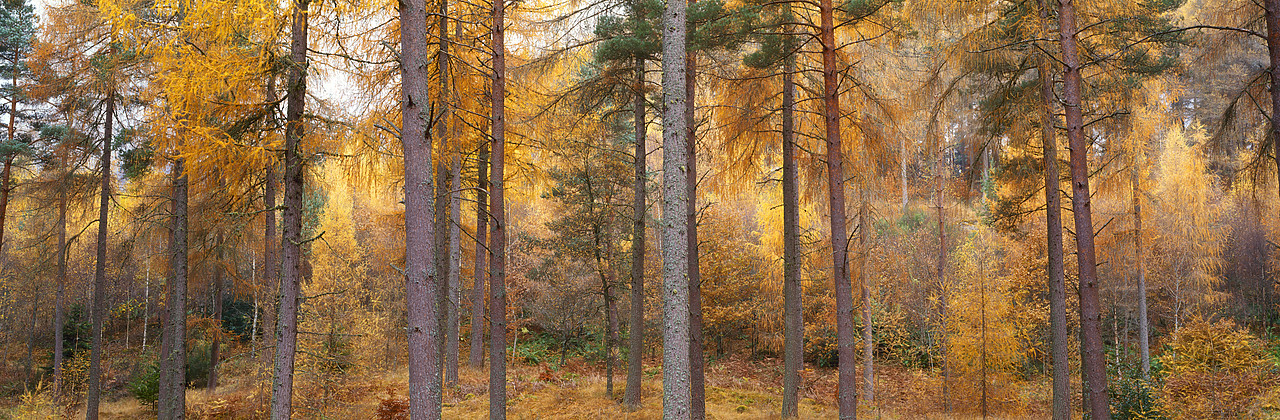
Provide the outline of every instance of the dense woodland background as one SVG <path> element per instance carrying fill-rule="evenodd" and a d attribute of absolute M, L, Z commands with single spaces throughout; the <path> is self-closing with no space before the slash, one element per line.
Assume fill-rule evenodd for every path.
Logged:
<path fill-rule="evenodd" d="M 776 418 L 1280 418 L 1280 225 L 1267 215 L 1280 209 L 1280 0 L 815 0 L 389 1 L 327 0 L 86 0 L 32 5 L 24 0 L 0 0 L 0 124 L 0 418 L 506 418 Z"/>

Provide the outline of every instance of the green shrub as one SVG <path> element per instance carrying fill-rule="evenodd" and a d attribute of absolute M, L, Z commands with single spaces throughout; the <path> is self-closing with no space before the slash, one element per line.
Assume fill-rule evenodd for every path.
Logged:
<path fill-rule="evenodd" d="M 127 383 L 127 390 L 141 403 L 147 405 L 154 405 L 158 398 L 158 390 L 159 368 L 155 363 L 147 363 L 141 366 L 141 371 Z"/>

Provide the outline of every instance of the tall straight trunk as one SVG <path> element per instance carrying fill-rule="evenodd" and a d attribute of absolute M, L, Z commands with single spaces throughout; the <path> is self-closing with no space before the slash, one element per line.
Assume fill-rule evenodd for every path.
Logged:
<path fill-rule="evenodd" d="M 505 0 L 494 0 L 492 12 L 492 35 L 491 44 L 493 72 L 491 92 L 491 146 L 492 154 L 491 171 L 490 210 L 494 216 L 491 229 L 490 290 L 490 377 L 489 384 L 491 420 L 504 420 L 506 416 L 506 344 L 505 336 L 507 323 L 506 318 L 506 228 L 504 188 L 505 130 L 505 51 L 504 28 Z"/>
<path fill-rule="evenodd" d="M 445 384 L 456 385 L 459 379 L 459 369 L 460 301 L 461 292 L 460 273 L 461 254 L 460 249 L 460 202 L 459 191 L 461 187 L 460 173 L 461 167 L 460 157 L 456 140 L 450 148 L 449 177 L 449 186 L 447 196 L 448 216 L 446 230 L 448 255 L 446 324 L 445 357 Z M 448 99 L 450 92 L 451 75 L 449 66 L 448 7 L 448 0 L 440 0 L 440 17 L 438 31 L 439 55 L 437 59 L 440 87 L 438 105 L 441 119 L 437 124 L 437 138 L 444 143 L 448 137 L 452 128 L 451 109 Z"/>
<path fill-rule="evenodd" d="M 451 156 L 450 171 L 449 214 L 448 236 L 449 270 L 447 279 L 448 289 L 448 306 L 445 355 L 446 355 L 445 383 L 449 385 L 457 385 L 459 378 L 459 358 L 461 310 L 461 287 L 460 268 L 461 260 L 460 237 L 460 199 L 458 191 L 461 187 L 460 179 L 461 173 L 460 155 L 455 153 Z"/>
<path fill-rule="evenodd" d="M 695 109 L 696 105 L 696 80 L 697 56 L 695 52 L 688 52 L 686 56 L 685 79 L 686 96 L 684 114 L 687 127 L 686 150 L 688 173 L 686 178 L 688 242 L 688 270 L 690 341 L 690 364 L 691 398 L 690 417 L 696 420 L 705 419 L 705 383 L 703 349 L 701 287 L 697 227 L 697 218 L 698 214 L 696 189 L 698 178 L 697 166 Z"/>
<path fill-rule="evenodd" d="M 797 171 L 795 156 L 796 143 L 795 126 L 795 86 L 794 82 L 795 56 L 789 56 L 784 60 L 782 110 L 783 174 L 782 183 L 784 230 L 784 361 L 783 394 L 781 413 L 783 418 L 798 418 L 798 391 L 800 384 L 800 373 L 803 369 L 803 340 L 804 332 L 801 273 L 801 262 L 799 252 L 799 203 Z"/>
<path fill-rule="evenodd" d="M 1081 64 L 1078 51 L 1075 6 L 1074 0 L 1060 0 L 1058 17 L 1064 68 L 1064 94 L 1065 122 L 1070 149 L 1071 162 L 1072 202 L 1076 236 L 1079 286 L 1081 342 L 1084 411 L 1094 420 L 1108 420 L 1110 415 L 1107 391 L 1106 364 L 1100 328 L 1100 313 L 1099 292 L 1090 198 L 1088 157 L 1091 145 L 1084 132 L 1081 89 L 1082 79 L 1080 72 Z"/>
<path fill-rule="evenodd" d="M 279 249 L 280 243 L 277 232 L 277 218 L 276 153 L 268 150 L 264 173 L 264 223 L 263 260 L 264 272 L 261 285 L 267 296 L 271 297 L 264 306 L 271 309 L 278 303 L 273 289 L 278 285 L 280 272 Z M 274 347 L 276 341 L 274 320 L 276 313 L 268 312 L 262 315 L 262 339 L 268 347 Z M 273 108 L 270 114 L 274 122 L 276 97 L 275 74 L 268 79 L 267 99 Z M 263 358 L 269 357 L 270 352 L 263 352 Z M 262 360 L 262 365 L 268 365 L 268 361 Z"/>
<path fill-rule="evenodd" d="M 446 158 L 439 157 L 433 160 L 435 166 L 433 215 L 435 248 L 434 261 L 437 275 L 436 282 L 432 287 L 436 288 L 435 304 L 438 309 L 436 321 L 440 332 L 441 339 L 438 344 L 441 357 L 439 363 L 443 381 L 447 381 L 447 360 L 450 356 L 445 353 L 451 334 L 449 333 L 450 317 L 449 287 L 450 255 L 448 251 L 449 241 L 449 225 L 450 221 L 449 208 L 450 173 Z M 449 146 L 446 140 L 433 136 L 434 141 L 439 142 L 439 150 L 448 150 Z M 434 121 L 434 127 L 440 127 L 439 121 Z M 436 130 L 437 134 L 443 130 Z"/>
<path fill-rule="evenodd" d="M 304 135 L 302 118 L 305 104 L 308 32 L 307 14 L 309 0 L 295 0 L 291 33 L 291 67 L 288 74 L 285 145 L 284 158 L 285 162 L 281 268 L 279 291 L 280 299 L 276 326 L 277 338 L 272 388 L 271 419 L 281 420 L 290 418 L 292 413 L 293 380 L 297 346 L 297 315 L 301 298 L 300 294 L 302 226 L 303 186 L 304 176 L 301 143 Z"/>
<path fill-rule="evenodd" d="M 871 301 L 868 283 L 870 278 L 867 274 L 867 260 L 870 254 L 869 223 L 868 217 L 869 207 L 869 198 L 867 192 L 868 182 L 864 181 L 859 188 L 860 205 L 859 210 L 859 246 L 860 250 L 858 278 L 861 294 L 862 335 L 863 351 L 863 389 L 862 396 L 867 402 L 874 401 L 874 353 L 873 330 L 871 315 Z"/>
<path fill-rule="evenodd" d="M 175 158 L 172 169 L 172 222 L 170 244 L 170 277 L 168 283 L 168 297 L 166 305 L 167 316 L 162 337 L 157 409 L 158 418 L 162 420 L 179 420 L 185 417 L 186 312 L 188 269 L 188 176 L 183 158 Z"/>
<path fill-rule="evenodd" d="M 432 139 L 428 119 L 433 113 L 430 102 L 429 81 L 430 58 L 425 51 L 427 43 L 426 24 L 427 14 L 424 0 L 406 0 L 401 3 L 400 15 L 401 35 L 402 119 L 402 147 L 404 151 L 406 258 L 407 339 L 409 356 L 410 414 L 413 419 L 438 419 L 441 415 L 441 333 L 437 300 L 439 276 L 433 261 L 438 250 L 434 241 L 435 229 L 432 215 L 435 201 L 432 168 Z"/>
<path fill-rule="evenodd" d="M 614 247 L 614 218 L 611 213 L 605 237 L 605 251 L 608 276 L 606 280 L 607 288 L 605 292 L 608 323 L 607 322 L 606 353 L 607 361 L 606 365 L 607 387 L 608 398 L 614 399 L 613 384 L 614 368 L 617 363 L 616 351 L 619 341 L 619 318 L 617 308 L 617 298 L 615 290 L 617 286 L 617 271 L 614 262 L 616 258 Z"/>
<path fill-rule="evenodd" d="M 484 345 L 484 294 L 487 268 L 486 257 L 489 251 L 487 245 L 487 223 L 489 216 L 487 206 L 489 146 L 486 142 L 481 147 L 477 161 L 476 220 L 475 239 L 474 278 L 471 298 L 470 329 L 470 344 L 469 365 L 473 367 L 482 367 L 484 359 L 483 349 Z"/>
<path fill-rule="evenodd" d="M 691 344 L 690 329 L 689 262 L 689 236 L 687 218 L 692 197 L 688 195 L 689 164 L 688 147 L 686 67 L 686 0 L 667 0 L 663 23 L 663 40 L 662 83 L 664 95 L 663 142 L 662 246 L 663 250 L 663 385 L 663 411 L 665 419 L 688 419 L 692 417 L 690 352 Z"/>
<path fill-rule="evenodd" d="M 1068 420 L 1071 415 L 1071 396 L 1066 305 L 1060 183 L 1057 144 L 1055 133 L 1056 117 L 1053 104 L 1055 100 L 1050 57 L 1043 53 L 1039 58 L 1038 71 L 1041 78 L 1041 98 L 1042 114 L 1041 133 L 1043 148 L 1046 207 L 1047 272 L 1049 293 L 1051 336 L 1053 407 L 1052 419 L 1057 420 Z M 1048 33 L 1048 0 L 1040 0 L 1042 24 L 1042 32 Z"/>
<path fill-rule="evenodd" d="M 1274 146 L 1280 143 L 1280 0 L 1264 0 L 1264 18 L 1267 30 L 1266 38 L 1269 54 L 1271 94 L 1270 134 L 1273 144 L 1273 157 L 1277 166 L 1278 176 L 1280 176 L 1280 152 L 1276 152 L 1279 148 Z"/>
<path fill-rule="evenodd" d="M 849 274 L 848 243 L 845 206 L 843 156 L 840 120 L 841 112 L 839 102 L 832 0 L 820 0 L 820 41 L 822 45 L 824 117 L 827 153 L 826 160 L 828 175 L 829 203 L 829 215 L 833 265 L 832 270 L 836 309 L 838 369 L 838 402 L 840 419 L 856 419 L 857 395 L 856 391 L 855 346 L 852 293 Z"/>
<path fill-rule="evenodd" d="M 105 290 L 107 285 L 106 274 L 106 248 L 108 225 L 108 213 L 110 201 L 111 157 L 111 143 L 113 135 L 113 118 L 115 110 L 115 101 L 113 93 L 107 96 L 104 125 L 102 152 L 100 160 L 100 198 L 94 284 L 92 302 L 92 346 L 90 358 L 89 377 L 86 401 L 86 420 L 97 420 L 101 398 L 101 373 L 102 353 L 104 349 L 103 330 L 106 315 Z"/>
<path fill-rule="evenodd" d="M 36 282 L 31 301 L 31 321 L 30 328 L 27 335 L 27 351 L 25 363 L 24 382 L 24 387 L 30 385 L 33 374 L 33 370 L 35 342 L 35 337 L 38 327 L 38 320 L 37 316 L 40 303 L 40 283 Z M 17 309 L 13 308 L 16 316 Z"/>
<path fill-rule="evenodd" d="M 220 227 L 216 234 L 217 258 L 214 275 L 214 289 L 212 297 L 214 311 L 213 316 L 216 326 L 210 347 L 209 360 L 209 369 L 207 385 L 209 393 L 213 393 L 218 385 L 218 371 L 220 360 L 220 351 L 222 334 L 223 298 L 225 287 L 225 268 L 226 260 L 224 239 L 224 233 Z M 220 179 L 219 186 L 225 189 L 225 184 Z"/>
<path fill-rule="evenodd" d="M 66 188 L 59 188 L 57 235 L 58 239 L 56 284 L 55 299 L 53 359 L 54 377 L 53 389 L 55 398 L 60 398 L 62 394 L 64 350 L 65 295 L 67 264 L 66 222 L 67 208 L 67 201 Z"/>
<path fill-rule="evenodd" d="M 1135 149 L 1134 163 L 1131 176 L 1132 194 L 1132 201 L 1134 217 L 1134 242 L 1137 264 L 1137 295 L 1139 340 L 1142 374 L 1144 380 L 1150 380 L 1149 321 L 1148 319 L 1145 254 L 1142 238 L 1142 215 L 1140 203 L 1141 191 L 1139 182 L 1141 169 L 1138 155 L 1140 151 Z"/>
<path fill-rule="evenodd" d="M 12 188 L 10 184 L 12 165 L 15 157 L 15 153 L 11 153 L 3 157 L 4 161 L 2 170 L 0 170 L 0 253 L 4 253 L 4 247 L 5 219 L 10 196 L 9 193 Z M 15 137 L 15 129 L 18 99 L 15 94 L 11 99 L 10 106 L 8 127 L 7 131 L 8 137 L 8 141 L 12 144 Z M 17 86 L 17 73 L 15 70 L 12 74 L 13 86 Z"/>
<path fill-rule="evenodd" d="M 631 248 L 632 259 L 631 270 L 627 385 L 624 397 L 624 406 L 629 410 L 639 409 L 641 401 L 642 358 L 644 347 L 644 273 L 646 241 L 645 236 L 647 211 L 646 206 L 647 171 L 646 128 L 644 85 L 645 59 L 637 57 L 635 61 L 636 75 L 633 100 L 634 146 L 633 160 L 634 174 L 633 222 Z"/>

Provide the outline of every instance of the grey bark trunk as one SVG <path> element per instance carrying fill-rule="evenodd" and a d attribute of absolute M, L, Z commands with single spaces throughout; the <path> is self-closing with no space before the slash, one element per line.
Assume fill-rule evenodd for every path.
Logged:
<path fill-rule="evenodd" d="M 703 350 L 701 284 L 697 228 L 697 219 L 698 213 L 696 188 L 698 179 L 696 143 L 697 142 L 695 113 L 696 101 L 696 79 L 697 55 L 693 52 L 687 52 L 685 86 L 686 96 L 684 114 L 687 129 L 686 150 L 688 173 L 686 180 L 686 196 L 688 200 L 687 214 L 689 311 L 690 329 L 690 365 L 691 397 L 690 418 L 696 420 L 705 419 L 705 382 Z"/>
<path fill-rule="evenodd" d="M 1277 166 L 1278 176 L 1280 176 L 1280 152 L 1276 152 L 1280 147 L 1275 147 L 1280 144 L 1280 0 L 1265 0 L 1265 7 L 1264 18 L 1267 30 L 1266 38 L 1268 49 L 1270 67 L 1269 71 L 1271 91 L 1270 135 L 1273 146 L 1273 157 Z"/>
<path fill-rule="evenodd" d="M 505 420 L 507 399 L 506 386 L 506 306 L 506 227 L 504 192 L 505 136 L 505 0 L 494 0 L 493 5 L 491 49 L 493 70 L 491 93 L 491 149 L 492 153 L 491 174 L 490 208 L 493 215 L 493 223 L 491 228 L 490 291 L 490 383 L 490 420 Z"/>
<path fill-rule="evenodd" d="M 185 394 L 186 380 L 185 369 L 186 313 L 188 262 L 188 178 L 185 167 L 185 159 L 179 158 L 174 160 L 172 171 L 173 197 L 172 221 L 170 245 L 170 278 L 168 282 L 168 297 L 166 305 L 167 318 L 164 326 L 160 362 L 160 374 L 158 391 L 157 414 L 160 420 L 178 420 L 185 417 Z"/>
<path fill-rule="evenodd" d="M 687 148 L 688 122 L 686 115 L 686 4 L 686 0 L 667 0 L 663 23 L 663 61 L 662 84 L 664 93 L 663 142 L 662 246 L 663 250 L 663 325 L 663 411 L 665 419 L 691 419 L 691 384 L 690 348 L 689 236 L 687 220 L 691 199 L 688 195 L 689 161 Z"/>
<path fill-rule="evenodd" d="M 217 248 L 217 262 L 215 266 L 214 280 L 213 305 L 214 311 L 213 316 L 215 323 L 214 334 L 210 348 L 210 366 L 208 376 L 207 386 L 210 393 L 214 393 L 218 385 L 218 371 L 220 359 L 220 350 L 222 330 L 223 296 L 225 288 L 225 268 L 226 260 L 223 231 L 219 228 L 215 240 Z M 224 183 L 219 181 L 220 187 L 225 188 Z"/>
<path fill-rule="evenodd" d="M 841 111 L 839 104 L 835 38 L 834 32 L 832 0 L 820 0 L 820 39 L 822 46 L 824 114 L 827 153 L 826 160 L 828 175 L 829 205 L 829 216 L 833 263 L 832 272 L 836 305 L 838 376 L 838 397 L 839 415 L 841 419 L 856 419 L 857 393 L 855 334 L 853 322 L 853 301 L 849 274 L 847 225 L 846 221 L 842 140 L 840 130 Z"/>
<path fill-rule="evenodd" d="M 92 309 L 92 345 L 89 370 L 89 381 L 86 399 L 86 420 L 97 420 L 101 398 L 101 373 L 102 353 L 104 349 L 103 330 L 106 315 L 105 290 L 107 286 L 106 273 L 106 252 L 108 224 L 108 213 L 111 195 L 110 191 L 111 167 L 111 143 L 113 135 L 113 119 L 115 108 L 114 95 L 109 94 L 106 105 L 103 136 L 102 154 L 100 161 L 100 194 L 96 257 Z"/>
<path fill-rule="evenodd" d="M 627 383 L 624 398 L 624 405 L 629 410 L 636 410 L 640 408 L 641 399 L 642 359 L 644 347 L 644 274 L 646 240 L 645 236 L 647 212 L 646 208 L 647 170 L 646 159 L 647 155 L 646 144 L 647 133 L 646 126 L 644 86 L 644 58 L 636 58 L 636 77 L 634 90 L 633 119 L 635 130 L 633 163 L 634 171 L 633 226 L 631 248 L 632 260 L 631 277 Z"/>
<path fill-rule="evenodd" d="M 461 261 L 460 240 L 460 202 L 459 191 L 461 187 L 460 173 L 461 169 L 461 157 L 456 140 L 451 149 L 449 185 L 447 195 L 448 215 L 447 238 L 448 258 L 445 357 L 445 383 L 450 386 L 457 385 L 459 378 L 459 349 L 461 297 L 460 268 Z M 441 0 L 440 5 L 439 36 L 439 56 L 437 60 L 440 84 L 440 98 L 438 102 L 440 119 L 437 125 L 437 138 L 443 142 L 447 139 L 452 129 L 451 108 L 448 98 L 450 91 L 451 75 L 449 65 L 450 59 L 448 29 L 448 0 Z"/>
<path fill-rule="evenodd" d="M 277 232 L 277 193 L 275 169 L 276 155 L 273 151 L 267 154 L 267 160 L 264 169 L 264 228 L 263 255 L 264 273 L 262 279 L 261 288 L 268 297 L 265 304 L 262 317 L 262 338 L 268 348 L 274 347 L 276 341 L 274 320 L 276 311 L 271 311 L 277 303 L 278 294 L 274 290 L 279 281 L 280 267 L 278 252 L 278 247 L 280 243 Z M 275 81 L 275 74 L 268 80 L 267 101 L 272 104 L 271 119 L 275 121 L 275 105 L 276 100 Z M 264 359 L 273 353 L 262 352 Z M 268 365 L 268 361 L 263 360 L 262 365 Z"/>
<path fill-rule="evenodd" d="M 440 280 L 433 260 L 438 250 L 434 241 L 435 229 L 432 216 L 434 205 L 432 163 L 432 141 L 428 119 L 433 113 L 430 103 L 429 80 L 430 57 L 426 54 L 427 36 L 427 12 L 424 0 L 403 0 L 400 9 L 400 31 L 402 94 L 402 148 L 404 152 L 406 253 L 405 272 L 407 303 L 410 417 L 416 420 L 441 418 L 441 334 L 437 296 Z"/>
<path fill-rule="evenodd" d="M 783 418 L 798 418 L 798 391 L 800 383 L 800 373 L 803 369 L 803 343 L 804 331 L 802 297 L 801 264 L 799 249 L 799 206 L 794 119 L 795 105 L 795 86 L 794 82 L 795 56 L 788 56 L 784 61 L 782 114 L 783 170 L 784 261 L 784 374 L 783 381 L 784 387 L 781 413 Z"/>
<path fill-rule="evenodd" d="M 271 418 L 277 420 L 290 419 L 292 412 L 293 381 L 297 344 L 297 315 L 301 301 L 300 288 L 302 257 L 301 253 L 302 235 L 302 217 L 304 176 L 301 146 L 304 130 L 302 118 L 305 105 L 308 31 L 307 16 L 308 0 L 295 0 L 291 33 L 291 66 L 288 77 L 285 144 L 284 207 L 282 237 L 282 261 L 279 291 L 280 298 L 276 329 L 277 333 L 271 405 Z"/>
<path fill-rule="evenodd" d="M 1047 272 L 1050 307 L 1053 404 L 1052 419 L 1057 420 L 1068 420 L 1071 415 L 1071 395 L 1066 307 L 1061 212 L 1060 176 L 1055 128 L 1057 119 L 1055 113 L 1051 58 L 1043 53 L 1039 59 L 1039 72 L 1041 79 L 1041 98 L 1042 114 L 1041 135 L 1043 148 L 1046 207 Z M 1041 0 L 1042 32 L 1048 33 L 1048 0 Z"/>
<path fill-rule="evenodd" d="M 860 201 L 859 214 L 859 246 L 860 250 L 859 263 L 859 281 L 861 296 L 862 333 L 863 353 L 863 388 L 862 397 L 869 402 L 874 401 L 874 353 L 873 330 L 871 317 L 870 294 L 868 283 L 871 279 L 867 274 L 867 261 L 870 253 L 869 224 L 868 215 L 869 199 L 867 193 L 867 182 L 863 181 L 859 188 Z"/>
<path fill-rule="evenodd" d="M 1139 344 L 1142 374 L 1143 379 L 1149 381 L 1150 375 L 1149 323 L 1148 319 L 1145 254 L 1142 238 L 1142 215 L 1140 203 L 1141 192 L 1140 179 L 1141 164 L 1139 155 L 1141 151 L 1134 149 L 1135 153 L 1131 178 L 1132 192 L 1132 201 L 1134 217 L 1134 241 L 1137 270 L 1137 293 Z"/>
<path fill-rule="evenodd" d="M 58 236 L 57 266 L 55 299 L 54 332 L 54 351 L 53 357 L 54 379 L 53 389 L 55 398 L 61 397 L 62 393 L 64 354 L 64 331 L 63 326 L 65 322 L 65 293 L 67 262 L 66 225 L 67 203 L 66 188 L 60 188 L 60 197 L 58 205 L 58 222 L 57 226 Z"/>
<path fill-rule="evenodd" d="M 470 345 L 469 364 L 473 367 L 483 367 L 484 356 L 483 352 L 484 342 L 484 295 L 487 269 L 486 258 L 489 251 L 486 244 L 487 240 L 487 222 L 490 217 L 487 210 L 489 144 L 482 144 L 477 163 L 476 220 L 475 239 L 476 243 L 474 263 L 474 279 L 471 297 L 470 329 Z"/>
<path fill-rule="evenodd" d="M 1077 32 L 1074 0 L 1059 0 L 1059 29 L 1065 70 L 1064 79 L 1064 96 L 1065 120 L 1070 147 L 1073 213 L 1075 222 L 1079 283 L 1081 343 L 1084 411 L 1094 420 L 1108 420 L 1110 415 L 1107 391 L 1106 364 L 1100 328 L 1099 291 L 1091 214 L 1088 157 L 1092 146 L 1085 135 L 1082 112 L 1081 77 L 1080 70 L 1081 66 L 1076 39 Z"/>

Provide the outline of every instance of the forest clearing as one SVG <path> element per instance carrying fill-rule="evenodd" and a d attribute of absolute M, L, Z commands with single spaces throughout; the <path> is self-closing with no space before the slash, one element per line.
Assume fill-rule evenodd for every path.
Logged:
<path fill-rule="evenodd" d="M 0 0 L 0 420 L 38 418 L 274 419 L 615 418 L 690 420 L 731 418 L 1020 419 L 1280 419 L 1280 221 L 1280 136 L 1280 0 Z"/>

